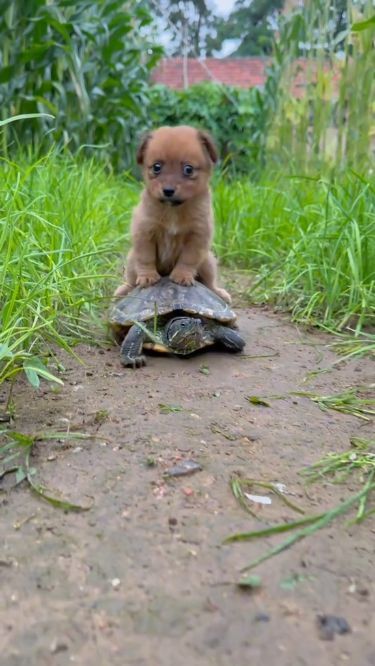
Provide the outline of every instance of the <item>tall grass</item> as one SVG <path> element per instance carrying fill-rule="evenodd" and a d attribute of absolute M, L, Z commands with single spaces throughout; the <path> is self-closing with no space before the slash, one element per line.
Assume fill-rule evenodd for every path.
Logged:
<path fill-rule="evenodd" d="M 129 178 L 110 175 L 95 162 L 74 160 L 52 152 L 40 160 L 22 159 L 17 162 L 3 161 L 0 168 L 0 382 L 30 368 L 30 359 L 44 354 L 57 345 L 66 348 L 81 340 L 97 340 L 99 335 L 97 324 L 104 321 L 110 294 L 119 280 L 121 257 L 127 246 L 131 210 L 138 197 L 139 185 Z M 254 274 L 251 299 L 273 301 L 292 311 L 295 319 L 336 329 L 355 323 L 358 331 L 373 320 L 375 309 L 375 219 L 374 188 L 370 182 L 352 172 L 337 180 L 276 177 L 260 184 L 245 182 L 227 182 L 219 178 L 214 186 L 216 217 L 216 250 L 224 264 L 249 270 Z M 33 370 L 39 373 L 38 365 L 33 363 Z"/>
<path fill-rule="evenodd" d="M 362 170 L 368 168 L 372 161 L 375 51 L 374 10 L 373 0 L 346 0 L 316 0 L 303 3 L 292 12 L 286 14 L 280 22 L 279 31 L 274 47 L 274 57 L 266 87 L 271 108 L 268 123 L 267 150 L 269 163 L 278 166 L 292 163 L 304 173 L 310 173 L 330 165 L 340 169 L 350 167 Z M 343 25 L 338 29 L 337 18 L 340 14 L 344 18 Z"/>
<path fill-rule="evenodd" d="M 3 162 L 1 167 L 0 192 L 0 382 L 17 374 L 31 357 L 47 350 L 50 342 L 65 347 L 79 340 L 95 338 L 95 325 L 92 316 L 105 310 L 108 295 L 118 270 L 117 256 L 124 247 L 128 220 L 137 188 L 130 180 L 124 185 L 120 178 L 107 175 L 101 167 L 91 162 L 80 162 L 51 153 L 39 161 Z"/>
<path fill-rule="evenodd" d="M 358 333 L 365 324 L 375 323 L 375 190 L 371 182 L 352 172 L 348 172 L 344 177 L 327 179 L 278 176 L 263 184 L 233 183 L 230 187 L 221 181 L 217 185 L 215 195 L 217 228 L 216 241 L 218 253 L 226 263 L 251 269 L 257 273 L 251 293 L 253 299 L 277 302 L 292 312 L 296 320 L 325 326 L 338 330 L 350 323 L 355 326 Z"/>

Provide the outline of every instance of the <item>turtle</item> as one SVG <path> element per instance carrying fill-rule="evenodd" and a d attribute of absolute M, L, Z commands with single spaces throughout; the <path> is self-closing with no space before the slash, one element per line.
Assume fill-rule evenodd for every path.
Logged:
<path fill-rule="evenodd" d="M 147 363 L 142 351 L 149 349 L 159 352 L 187 356 L 214 344 L 230 352 L 241 352 L 246 343 L 236 329 L 236 315 L 226 302 L 203 284 L 196 281 L 191 286 L 185 286 L 175 283 L 167 277 L 162 277 L 156 284 L 146 287 L 136 287 L 124 297 L 118 299 L 112 304 L 109 314 L 109 325 L 116 340 L 121 345 L 120 354 L 122 364 L 126 367 L 141 367 Z"/>

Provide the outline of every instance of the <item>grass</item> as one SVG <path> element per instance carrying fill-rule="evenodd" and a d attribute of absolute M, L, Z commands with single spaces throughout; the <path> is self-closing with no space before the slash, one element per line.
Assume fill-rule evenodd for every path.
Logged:
<path fill-rule="evenodd" d="M 375 398 L 368 396 L 369 388 L 360 389 L 355 387 L 352 387 L 341 393 L 323 396 L 309 392 L 292 392 L 291 395 L 306 397 L 310 399 L 317 404 L 323 410 L 331 409 L 339 412 L 358 417 L 359 418 L 368 421 L 375 416 Z"/>
<path fill-rule="evenodd" d="M 125 176 L 113 176 L 97 163 L 72 158 L 52 152 L 37 161 L 29 156 L 17 161 L 1 161 L 0 206 L 0 383 L 23 371 L 36 387 L 41 378 L 59 380 L 59 359 L 47 367 L 47 360 L 58 348 L 69 349 L 79 341 L 96 341 L 105 337 L 104 321 L 110 294 L 119 281 L 121 258 L 128 242 L 131 211 L 139 196 L 139 185 Z M 336 179 L 305 179 L 270 175 L 262 183 L 230 182 L 219 176 L 214 183 L 214 198 L 217 224 L 215 246 L 223 264 L 250 271 L 254 278 L 250 295 L 251 300 L 276 302 L 297 320 L 342 331 L 350 323 L 358 337 L 352 340 L 366 340 L 359 349 L 374 345 L 375 336 L 367 332 L 364 338 L 359 335 L 364 326 L 372 323 L 375 310 L 375 224 L 374 189 L 369 179 L 350 172 Z"/>
<path fill-rule="evenodd" d="M 303 517 L 297 520 L 282 523 L 257 530 L 233 534 L 226 539 L 224 543 L 229 543 L 252 540 L 276 535 L 291 531 L 295 532 L 279 544 L 262 554 L 240 570 L 244 574 L 267 560 L 291 547 L 301 540 L 312 535 L 332 522 L 357 507 L 356 514 L 351 522 L 360 523 L 375 512 L 374 508 L 368 509 L 368 504 L 371 493 L 375 490 L 375 441 L 362 438 L 354 437 L 351 441 L 351 449 L 342 453 L 331 453 L 309 467 L 302 470 L 301 474 L 310 482 L 327 479 L 335 483 L 341 483 L 358 471 L 361 488 L 358 492 L 354 493 L 334 507 L 322 513 Z M 237 483 L 233 487 L 233 478 L 231 482 L 232 492 L 242 508 L 248 511 L 243 492 L 243 485 Z M 241 578 L 238 584 L 242 586 L 251 585 L 252 577 L 245 576 Z M 272 484 L 261 483 L 265 486 L 272 486 Z"/>
<path fill-rule="evenodd" d="M 12 475 L 16 486 L 23 482 L 27 483 L 32 492 L 33 492 L 42 499 L 56 507 L 64 510 L 81 511 L 89 510 L 90 506 L 84 506 L 72 503 L 68 500 L 56 497 L 43 485 L 36 480 L 37 469 L 31 465 L 31 458 L 37 443 L 46 440 L 56 440 L 60 441 L 75 440 L 92 439 L 91 435 L 82 433 L 50 432 L 41 433 L 34 435 L 28 435 L 14 431 L 8 430 L 0 430 L 0 482 L 5 476 Z"/>
<path fill-rule="evenodd" d="M 344 175 L 334 178 L 312 178 L 288 177 L 277 174 L 264 183 L 255 186 L 248 182 L 232 183 L 230 187 L 224 180 L 219 181 L 215 190 L 215 202 L 217 229 L 216 240 L 218 254 L 230 265 L 253 270 L 255 275 L 249 294 L 252 300 L 273 302 L 290 311 L 296 321 L 322 326 L 336 331 L 352 325 L 358 335 L 364 326 L 375 323 L 375 188 L 370 179 L 348 171 Z M 375 340 L 371 335 L 372 345 Z"/>
<path fill-rule="evenodd" d="M 78 162 L 52 153 L 37 161 L 25 159 L 18 162 L 3 161 L 1 165 L 0 204 L 0 318 L 1 322 L 0 343 L 0 382 L 13 377 L 30 364 L 30 359 L 49 353 L 58 346 L 67 349 L 79 341 L 97 339 L 99 323 L 107 307 L 108 296 L 119 277 L 118 259 L 125 248 L 130 211 L 137 195 L 137 187 L 129 180 L 125 186 L 122 179 L 106 174 L 103 168 L 91 162 Z"/>

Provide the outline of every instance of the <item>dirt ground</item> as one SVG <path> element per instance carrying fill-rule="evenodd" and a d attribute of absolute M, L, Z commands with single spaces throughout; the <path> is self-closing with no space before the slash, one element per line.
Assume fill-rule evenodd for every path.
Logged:
<path fill-rule="evenodd" d="M 234 533 L 297 517 L 275 497 L 271 506 L 258 507 L 260 522 L 245 513 L 232 496 L 228 482 L 232 473 L 285 484 L 290 496 L 310 513 L 327 509 L 359 488 L 352 482 L 340 487 L 324 482 L 305 488 L 298 471 L 331 451 L 346 451 L 351 435 L 373 436 L 373 424 L 331 411 L 324 412 L 307 398 L 288 396 L 289 391 L 312 390 L 325 394 L 373 381 L 373 364 L 370 360 L 353 361 L 303 383 L 306 373 L 326 366 L 336 358 L 326 345 L 327 337 L 302 331 L 278 315 L 256 308 L 241 310 L 240 327 L 247 341 L 246 355 L 233 356 L 211 352 L 188 360 L 151 356 L 147 368 L 133 371 L 121 368 L 117 348 L 100 349 L 82 346 L 77 350 L 85 365 L 66 357 L 65 385 L 57 389 L 45 384 L 36 392 L 21 382 L 15 394 L 16 414 L 15 429 L 26 433 L 68 429 L 96 435 L 88 441 L 38 443 L 33 461 L 39 477 L 53 492 L 92 508 L 82 513 L 64 512 L 36 498 L 25 484 L 10 489 L 8 476 L 0 496 L 1 509 L 0 540 L 0 663 L 4 666 L 122 665 L 147 666 L 216 666 L 260 664 L 274 666 L 375 665 L 375 518 L 350 527 L 342 519 L 253 570 L 263 578 L 259 590 L 245 592 L 236 586 L 242 567 L 284 537 L 223 545 L 224 538 Z M 316 626 L 319 613 L 345 617 L 352 631 L 324 641 Z M 164 470 L 189 458 L 198 461 L 203 469 L 190 476 L 165 479 Z M 270 399 L 271 408 L 249 404 L 246 395 L 282 395 L 285 399 Z"/>

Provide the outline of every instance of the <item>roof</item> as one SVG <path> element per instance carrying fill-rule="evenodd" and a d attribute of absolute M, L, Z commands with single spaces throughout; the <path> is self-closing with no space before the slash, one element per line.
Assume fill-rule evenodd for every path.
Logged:
<path fill-rule="evenodd" d="M 213 81 L 245 88 L 265 85 L 265 69 L 270 60 L 266 58 L 246 57 L 248 58 L 214 58 L 200 59 L 188 58 L 186 62 L 186 86 L 207 81 Z M 184 89 L 184 66 L 183 57 L 164 58 L 153 71 L 151 77 L 153 82 L 163 84 L 171 88 L 178 89 Z"/>
<path fill-rule="evenodd" d="M 163 84 L 174 89 L 181 89 L 201 82 L 208 81 L 245 88 L 263 87 L 266 80 L 266 68 L 272 62 L 270 58 L 264 57 L 224 58 L 214 58 L 200 59 L 188 58 L 185 65 L 182 57 L 163 58 L 152 72 L 151 79 L 153 83 Z M 316 82 L 319 65 L 318 62 L 310 61 L 303 58 L 298 58 L 291 63 L 292 71 L 292 87 L 294 96 L 298 98 L 303 96 L 308 82 Z M 328 61 L 322 66 L 327 75 L 324 85 L 326 98 L 337 94 L 339 75 L 339 70 L 337 66 L 333 68 Z M 330 71 L 333 75 L 330 82 Z M 186 76 L 186 86 L 184 80 Z"/>

